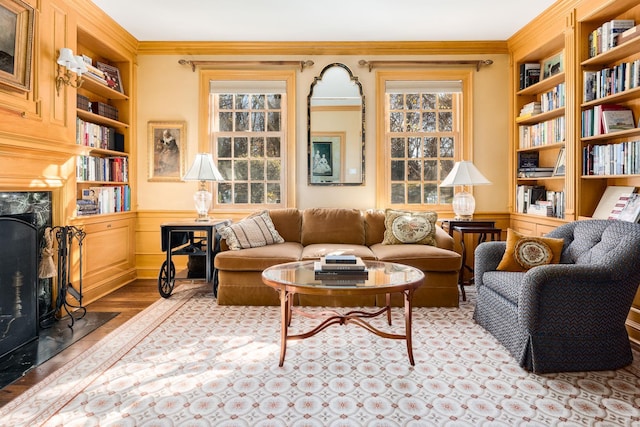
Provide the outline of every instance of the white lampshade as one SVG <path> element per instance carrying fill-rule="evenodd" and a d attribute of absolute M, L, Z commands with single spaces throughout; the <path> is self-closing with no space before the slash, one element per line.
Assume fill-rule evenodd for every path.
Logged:
<path fill-rule="evenodd" d="M 61 48 L 57 62 L 58 64 L 66 67 L 67 68 L 71 69 L 75 67 L 76 60 L 73 53 L 72 49 L 68 48 Z"/>
<path fill-rule="evenodd" d="M 224 179 L 214 164 L 211 154 L 207 153 L 198 153 L 191 167 L 182 179 L 184 180 L 211 181 L 224 181 Z"/>
<path fill-rule="evenodd" d="M 449 187 L 469 185 L 487 185 L 492 183 L 486 179 L 470 161 L 461 161 L 455 163 L 451 171 L 439 186 L 442 187 Z M 452 203 L 453 210 L 456 215 L 455 220 L 472 220 L 475 209 L 475 200 L 472 194 L 463 190 L 455 194 Z"/>
<path fill-rule="evenodd" d="M 182 180 L 195 180 L 200 181 L 200 188 L 194 195 L 194 202 L 198 216 L 195 221 L 209 221 L 208 212 L 211 206 L 212 198 L 212 194 L 206 189 L 206 181 L 224 181 L 223 177 L 213 162 L 212 156 L 208 153 L 198 153 L 191 167 Z"/>
<path fill-rule="evenodd" d="M 81 75 L 87 72 L 88 70 L 82 56 L 77 55 L 76 57 L 75 55 L 75 67 L 70 70 L 80 75 Z"/>

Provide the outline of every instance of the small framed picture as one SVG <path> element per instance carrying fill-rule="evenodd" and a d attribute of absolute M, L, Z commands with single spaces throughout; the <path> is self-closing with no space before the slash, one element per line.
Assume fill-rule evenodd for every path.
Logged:
<path fill-rule="evenodd" d="M 34 8 L 28 3 L 22 0 L 0 0 L 0 86 L 23 92 L 31 92 L 31 80 L 33 60 L 34 30 L 35 15 Z"/>
<path fill-rule="evenodd" d="M 182 121 L 170 121 L 162 122 L 158 121 L 148 122 L 148 181 L 181 181 L 185 173 L 186 152 L 186 122 Z"/>
<path fill-rule="evenodd" d="M 543 61 L 542 66 L 543 78 L 547 78 L 562 72 L 564 71 L 563 52 L 554 55 L 548 58 Z"/>
<path fill-rule="evenodd" d="M 96 68 L 97 68 L 104 73 L 107 84 L 110 88 L 115 90 L 121 93 L 124 93 L 120 73 L 120 71 L 117 67 L 104 63 L 98 61 L 96 64 Z"/>
<path fill-rule="evenodd" d="M 559 151 L 555 167 L 553 172 L 553 176 L 564 176 L 565 174 L 565 170 L 566 158 L 565 149 L 563 146 Z"/>

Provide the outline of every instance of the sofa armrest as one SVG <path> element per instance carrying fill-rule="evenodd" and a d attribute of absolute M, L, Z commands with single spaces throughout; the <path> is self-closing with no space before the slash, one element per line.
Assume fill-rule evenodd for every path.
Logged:
<path fill-rule="evenodd" d="M 454 239 L 438 225 L 436 225 L 435 239 L 437 247 L 453 251 L 454 249 Z"/>
<path fill-rule="evenodd" d="M 483 286 L 482 277 L 486 271 L 495 271 L 500 263 L 506 250 L 506 241 L 490 241 L 480 243 L 476 248 L 474 254 L 474 282 L 477 288 Z"/>

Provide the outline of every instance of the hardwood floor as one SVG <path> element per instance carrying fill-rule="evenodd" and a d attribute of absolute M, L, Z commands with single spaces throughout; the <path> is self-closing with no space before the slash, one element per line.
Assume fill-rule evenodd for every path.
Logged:
<path fill-rule="evenodd" d="M 19 395 L 35 385 L 49 375 L 92 346 L 115 329 L 130 319 L 160 298 L 157 286 L 157 281 L 152 279 L 137 280 L 94 302 L 87 305 L 87 310 L 95 312 L 119 312 L 120 314 L 49 360 L 33 369 L 13 383 L 0 390 L 0 407 L 4 406 Z"/>

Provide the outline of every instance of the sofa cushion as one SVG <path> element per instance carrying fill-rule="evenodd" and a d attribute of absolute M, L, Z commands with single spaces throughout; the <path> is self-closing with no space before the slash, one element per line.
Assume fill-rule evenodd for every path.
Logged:
<path fill-rule="evenodd" d="M 313 244 L 305 246 L 302 252 L 301 259 L 304 260 L 318 259 L 329 254 L 350 255 L 354 255 L 366 260 L 374 260 L 376 259 L 374 254 L 368 247 L 361 245 L 330 243 L 324 243 L 322 244 Z"/>
<path fill-rule="evenodd" d="M 267 210 L 248 217 L 237 223 L 218 229 L 219 234 L 225 239 L 228 246 L 231 250 L 237 250 L 265 246 L 277 243 L 282 243 L 285 241 L 276 230 Z"/>
<path fill-rule="evenodd" d="M 507 231 L 507 240 L 505 253 L 497 268 L 500 271 L 513 271 L 511 272 L 525 271 L 536 266 L 553 263 L 555 264 L 559 263 L 564 243 L 563 239 L 544 237 L 539 237 L 527 236 L 517 232 L 509 228 Z"/>
<path fill-rule="evenodd" d="M 370 209 L 363 212 L 365 227 L 365 245 L 370 246 L 376 243 L 380 243 L 384 240 L 385 224 L 385 211 L 381 209 Z"/>
<path fill-rule="evenodd" d="M 360 210 L 355 209 L 335 208 L 310 208 L 304 210 L 302 214 L 302 222 L 301 243 L 305 246 L 318 243 L 339 243 L 360 245 L 364 245 L 365 239 L 364 220 Z"/>
<path fill-rule="evenodd" d="M 278 244 L 254 248 L 244 249 L 241 251 L 223 251 L 217 254 L 214 260 L 214 265 L 217 269 L 227 271 L 261 271 L 276 264 L 297 261 L 299 260 L 302 252 L 302 244 L 294 242 L 285 242 Z"/>
<path fill-rule="evenodd" d="M 285 241 L 290 242 L 296 242 L 300 243 L 300 239 L 302 219 L 302 215 L 300 210 L 296 208 L 283 208 L 279 209 L 272 209 L 269 211 L 271 219 L 275 228 Z"/>
<path fill-rule="evenodd" d="M 435 236 L 437 213 L 433 212 L 416 212 L 387 209 L 385 212 L 385 230 L 383 244 L 393 245 L 396 244 L 413 244 L 436 245 Z"/>
<path fill-rule="evenodd" d="M 379 243 L 371 246 L 370 248 L 378 261 L 401 263 L 415 267 L 423 271 L 458 272 L 461 266 L 461 255 L 456 252 L 428 245 L 411 244 L 399 245 L 387 245 Z"/>

